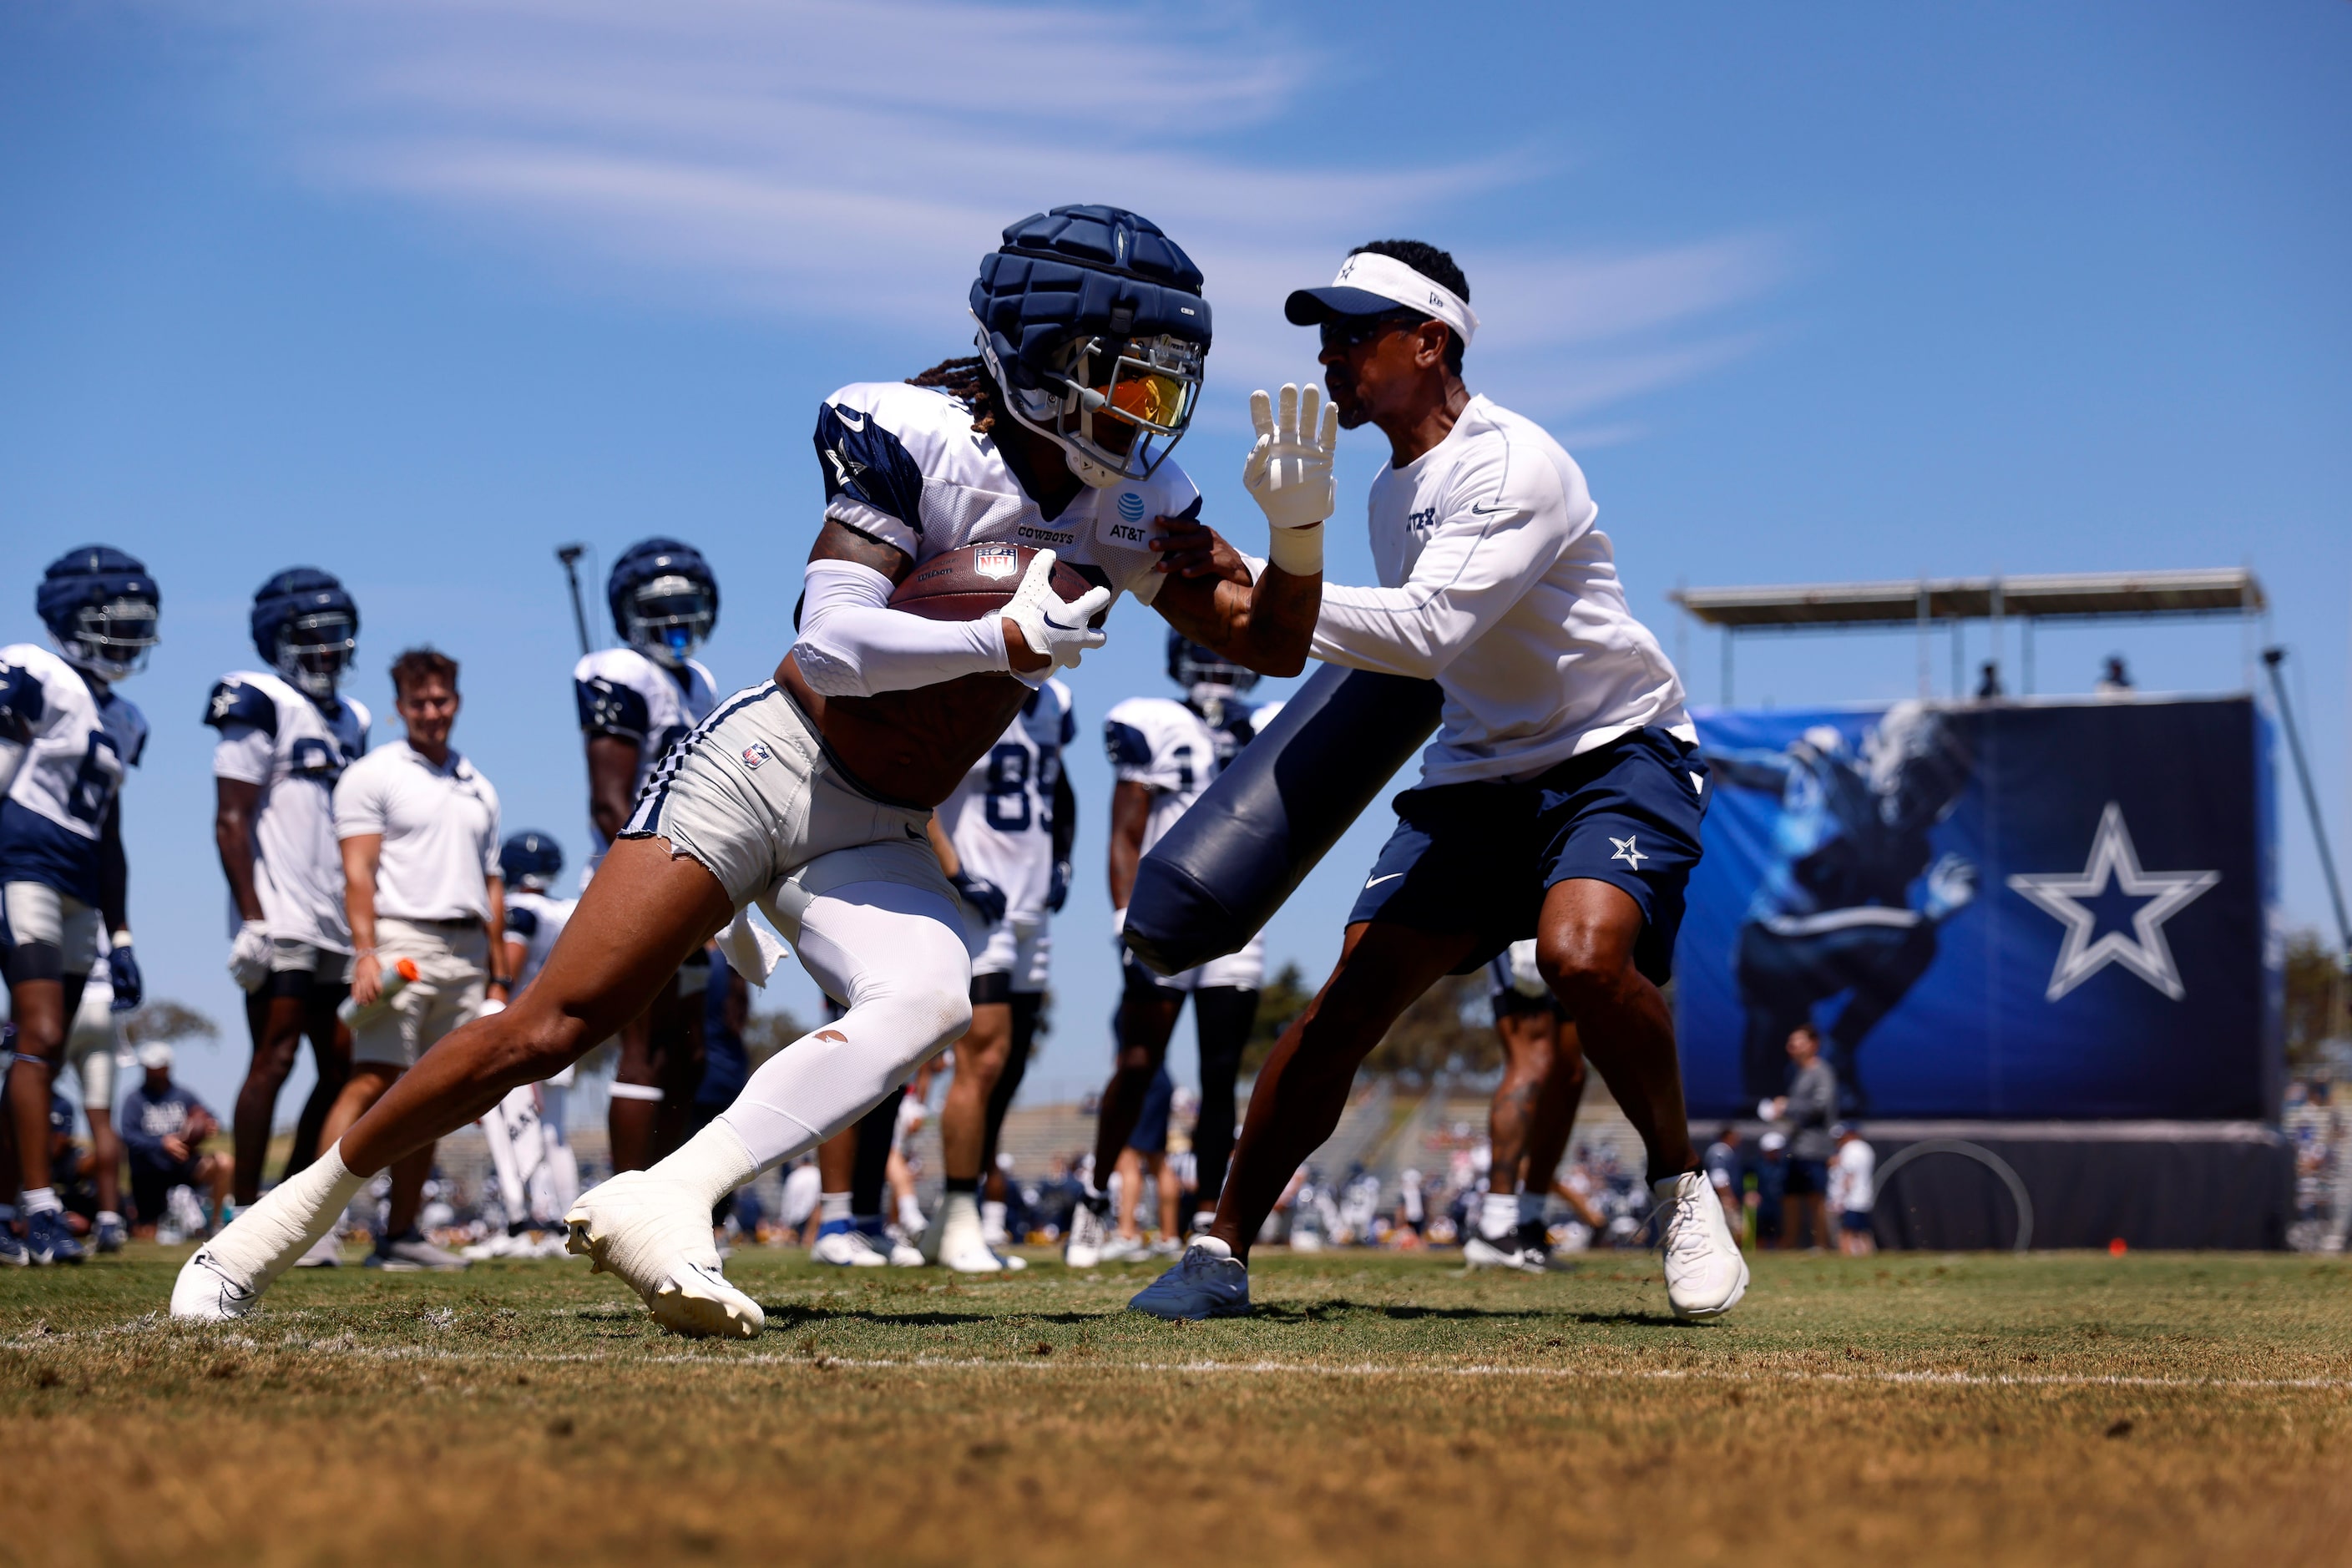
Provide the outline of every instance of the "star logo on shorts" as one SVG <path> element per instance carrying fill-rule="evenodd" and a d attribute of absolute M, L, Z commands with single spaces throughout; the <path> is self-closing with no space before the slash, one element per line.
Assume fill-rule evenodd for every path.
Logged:
<path fill-rule="evenodd" d="M 1637 849 L 1638 835 L 1633 835 L 1621 839 L 1610 837 L 1615 851 L 1610 858 L 1613 861 L 1622 861 L 1638 872 L 1641 861 L 1649 858 Z"/>

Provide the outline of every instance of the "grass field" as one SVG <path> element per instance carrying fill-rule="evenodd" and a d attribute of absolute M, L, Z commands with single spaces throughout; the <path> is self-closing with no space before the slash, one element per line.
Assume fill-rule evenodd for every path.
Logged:
<path fill-rule="evenodd" d="M 1013 1279 L 959 1283 L 926 1271 L 835 1271 L 755 1249 L 730 1264 L 770 1312 L 759 1344 L 692 1344 L 662 1336 L 624 1290 L 577 1263 L 486 1264 L 461 1277 L 384 1276 L 355 1269 L 290 1276 L 257 1316 L 228 1330 L 177 1330 L 155 1320 L 182 1250 L 144 1247 L 79 1268 L 0 1275 L 0 1439 L 18 1512 L 0 1541 L 0 1559 L 23 1563 L 986 1563 L 1863 1562 L 2112 1563 L 2352 1562 L 2352 1265 L 2284 1256 L 1764 1258 L 1743 1308 L 1717 1326 L 1675 1323 L 1651 1258 L 1603 1255 L 1552 1278 L 1464 1276 L 1447 1263 L 1348 1253 L 1260 1258 L 1251 1321 L 1165 1325 L 1118 1310 L 1150 1269 L 1108 1268 L 1081 1278 L 1045 1262 Z"/>

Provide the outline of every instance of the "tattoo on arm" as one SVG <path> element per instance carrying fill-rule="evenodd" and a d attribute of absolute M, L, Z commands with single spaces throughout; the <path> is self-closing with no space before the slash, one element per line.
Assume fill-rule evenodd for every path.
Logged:
<path fill-rule="evenodd" d="M 841 560 L 869 566 L 898 585 L 912 572 L 914 562 L 903 550 L 831 518 L 826 518 L 811 549 L 809 560 Z"/>

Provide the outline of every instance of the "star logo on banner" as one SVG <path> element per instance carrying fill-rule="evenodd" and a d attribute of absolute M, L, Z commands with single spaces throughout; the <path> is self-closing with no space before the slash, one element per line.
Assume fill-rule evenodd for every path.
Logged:
<path fill-rule="evenodd" d="M 1637 834 L 1622 839 L 1610 837 L 1616 852 L 1610 858 L 1613 861 L 1622 861 L 1638 872 L 1640 862 L 1648 858 L 1637 849 Z"/>
<path fill-rule="evenodd" d="M 2065 925 L 2065 934 L 2044 998 L 2054 1003 L 2111 963 L 2120 964 L 2172 1000 L 2180 1000 L 2186 994 L 2163 930 L 2164 923 L 2221 881 L 2219 871 L 2150 872 L 2141 867 L 2120 805 L 2111 801 L 2105 808 L 2084 869 L 2079 874 L 2016 874 L 2007 879 L 2007 886 Z M 2080 900 L 2106 897 L 2112 888 L 2126 897 L 2146 900 L 2133 915 L 2129 932 L 2115 929 L 2093 940 L 2098 922 L 2096 911 Z"/>

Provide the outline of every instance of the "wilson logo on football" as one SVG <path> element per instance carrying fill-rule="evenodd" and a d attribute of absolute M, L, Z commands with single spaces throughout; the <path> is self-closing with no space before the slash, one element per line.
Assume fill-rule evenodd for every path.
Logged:
<path fill-rule="evenodd" d="M 1142 521 L 1145 511 L 1145 502 L 1140 495 L 1132 491 L 1126 491 L 1119 496 L 1117 502 L 1117 509 L 1121 518 L 1131 524 Z"/>
<path fill-rule="evenodd" d="M 1010 544 L 985 544 L 976 548 L 972 558 L 974 570 L 979 576 L 992 580 L 1008 580 L 1017 575 L 1019 561 L 1017 546 Z"/>

